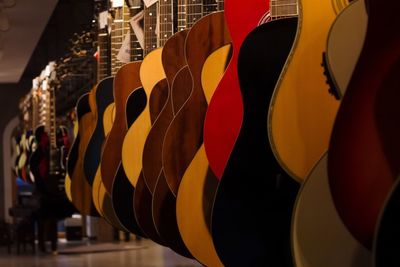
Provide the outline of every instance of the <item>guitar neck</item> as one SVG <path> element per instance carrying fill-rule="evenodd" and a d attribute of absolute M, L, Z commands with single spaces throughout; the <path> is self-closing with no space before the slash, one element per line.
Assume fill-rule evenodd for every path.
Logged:
<path fill-rule="evenodd" d="M 124 36 L 124 7 L 126 4 L 123 6 L 114 8 L 115 15 L 114 16 L 111 33 L 111 75 L 115 76 L 115 75 L 118 70 L 124 63 L 118 60 L 117 57 L 119 51 L 122 45 Z"/>
<path fill-rule="evenodd" d="M 187 0 L 186 3 L 186 14 L 185 18 L 186 22 L 186 28 L 188 28 L 192 27 L 194 23 L 198 21 L 203 15 L 203 0 Z"/>
<path fill-rule="evenodd" d="M 298 0 L 270 0 L 270 13 L 271 19 L 277 19 L 293 17 L 298 16 L 299 13 L 298 8 Z"/>
<path fill-rule="evenodd" d="M 158 44 L 159 47 L 164 46 L 164 45 L 169 38 L 173 35 L 174 31 L 174 19 L 173 12 L 174 14 L 173 1 L 171 0 L 164 0 L 159 2 L 159 9 L 158 11 L 159 17 Z"/>
<path fill-rule="evenodd" d="M 223 1 L 211 0 L 203 0 L 203 15 L 207 15 L 214 12 L 221 10 L 223 10 Z"/>
<path fill-rule="evenodd" d="M 98 70 L 97 68 L 98 74 L 98 81 L 99 81 L 109 76 L 111 71 L 110 60 L 109 38 L 109 36 L 106 29 L 105 28 L 99 30 L 98 39 Z"/>
<path fill-rule="evenodd" d="M 127 20 L 128 28 L 129 26 L 130 38 L 130 47 L 131 61 L 135 61 L 142 60 L 143 58 L 143 50 L 140 45 L 139 41 L 135 33 L 130 26 L 130 19 L 142 12 L 143 8 L 143 2 L 139 0 L 135 0 L 132 4 L 129 9 L 129 16 Z"/>
<path fill-rule="evenodd" d="M 158 1 L 157 3 L 155 3 L 149 7 L 145 7 L 144 10 L 144 55 L 146 55 L 152 51 L 153 50 L 157 48 L 158 44 L 158 37 L 156 29 L 157 25 L 157 23 Z"/>

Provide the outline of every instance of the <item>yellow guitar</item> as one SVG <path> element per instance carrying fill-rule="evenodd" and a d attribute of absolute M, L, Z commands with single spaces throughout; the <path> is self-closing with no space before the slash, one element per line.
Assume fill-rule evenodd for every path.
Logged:
<path fill-rule="evenodd" d="M 210 233 L 212 203 L 214 195 L 218 182 L 217 178 L 211 172 L 203 144 L 197 152 L 194 158 L 185 172 L 179 186 L 176 203 L 177 222 L 182 239 L 190 252 L 197 260 L 206 266 L 223 266 L 216 252 Z M 208 103 L 224 74 L 231 45 L 225 45 L 210 55 L 207 59 L 203 66 L 201 79 L 204 92 Z"/>
<path fill-rule="evenodd" d="M 339 103 L 333 96 L 328 93 L 328 87 L 322 66 L 322 54 L 325 50 L 329 30 L 333 21 L 339 12 L 348 4 L 348 0 L 323 0 L 319 1 L 309 0 L 300 0 L 300 12 L 297 37 L 287 64 L 275 89 L 270 106 L 268 123 L 269 137 L 272 149 L 279 163 L 294 179 L 301 181 L 305 179 L 315 164 L 326 150 Z"/>

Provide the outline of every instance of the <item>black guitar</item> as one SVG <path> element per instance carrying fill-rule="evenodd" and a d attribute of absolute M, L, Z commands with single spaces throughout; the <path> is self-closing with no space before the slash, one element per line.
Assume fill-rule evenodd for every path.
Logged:
<path fill-rule="evenodd" d="M 238 73 L 244 108 L 243 120 L 240 132 L 218 187 L 214 202 L 211 229 L 213 239 L 218 255 L 225 266 L 292 266 L 290 247 L 290 226 L 292 209 L 299 185 L 287 175 L 283 171 L 276 160 L 269 144 L 267 126 L 268 107 L 276 84 L 289 54 L 296 35 L 297 27 L 297 18 L 289 17 L 285 14 L 275 14 L 286 18 L 273 20 L 254 29 L 247 37 L 241 47 L 238 60 Z"/>

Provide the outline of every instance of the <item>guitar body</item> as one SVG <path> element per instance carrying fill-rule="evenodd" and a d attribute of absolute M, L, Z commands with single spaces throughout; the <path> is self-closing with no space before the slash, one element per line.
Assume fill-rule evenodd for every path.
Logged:
<path fill-rule="evenodd" d="M 95 204 L 95 206 L 98 211 L 107 222 L 114 227 L 122 231 L 129 232 L 122 224 L 118 218 L 113 207 L 112 199 L 110 194 L 106 190 L 101 178 L 100 166 L 98 166 L 95 176 L 93 184 L 92 193 Z M 114 103 L 112 103 L 105 109 L 102 120 L 104 128 L 104 136 L 107 136 L 111 130 L 113 123 L 114 115 Z"/>
<path fill-rule="evenodd" d="M 217 12 L 206 16 L 196 22 L 189 32 L 186 41 L 186 56 L 188 67 L 192 77 L 192 82 L 184 86 L 192 86 L 191 93 L 188 99 L 175 115 L 173 120 L 169 126 L 164 139 L 163 150 L 163 168 L 165 176 L 172 192 L 176 195 L 182 178 L 184 173 L 203 141 L 203 128 L 205 115 L 208 105 L 202 87 L 202 69 L 207 58 L 211 53 L 225 45 L 229 44 L 231 40 L 226 26 L 223 12 Z M 201 47 L 198 46 L 201 42 Z"/>
<path fill-rule="evenodd" d="M 152 202 L 152 212 L 154 224 L 161 238 L 171 249 L 180 254 L 187 257 L 192 257 L 181 238 L 177 224 L 176 217 L 176 197 L 171 191 L 166 180 L 162 163 L 163 157 L 163 141 L 167 132 L 169 124 L 171 123 L 176 113 L 184 104 L 190 94 L 190 86 L 192 79 L 183 54 L 183 58 L 176 58 L 172 57 L 167 61 L 177 59 L 183 61 L 177 61 L 175 67 L 181 62 L 184 64 L 180 69 L 175 69 L 178 71 L 173 79 L 172 84 L 170 84 L 170 95 L 165 107 L 152 128 L 150 134 L 155 134 L 150 138 L 163 138 L 154 140 L 156 142 L 154 148 L 160 148 L 158 155 L 154 149 L 155 154 L 157 164 L 159 159 L 162 167 L 158 173 L 154 187 Z M 183 46 L 177 46 L 174 51 L 170 50 L 171 54 L 175 53 L 179 55 L 185 51 L 185 40 L 181 37 L 186 36 L 187 32 L 173 40 L 180 44 Z M 169 64 L 171 74 L 175 65 Z M 181 32 L 170 38 L 172 39 L 180 34 Z M 168 41 L 165 46 L 172 44 Z M 167 60 L 163 60 L 165 66 Z M 148 177 L 145 173 L 145 181 Z"/>
<path fill-rule="evenodd" d="M 144 144 L 151 126 L 151 120 L 150 116 L 149 101 L 142 112 L 130 127 L 124 140 L 122 155 L 124 168 L 132 184 L 135 185 L 140 175 L 142 168 L 142 157 Z M 154 87 L 154 86 L 165 77 L 161 62 L 161 57 L 162 49 L 160 48 L 154 50 L 147 55 L 143 61 L 140 68 L 140 81 L 148 100 Z"/>
<path fill-rule="evenodd" d="M 115 213 L 122 225 L 131 232 L 138 235 L 144 235 L 138 226 L 134 216 L 132 202 L 133 194 L 129 195 L 124 195 L 118 191 L 112 190 L 114 186 L 121 189 L 121 185 L 127 185 L 125 173 L 121 165 L 123 140 L 127 131 L 126 102 L 131 93 L 142 88 L 139 78 L 139 70 L 142 62 L 132 62 L 122 66 L 117 72 L 114 79 L 114 85 L 113 89 L 114 95 L 114 108 L 115 114 L 112 127 L 105 141 L 100 166 L 101 178 L 107 192 L 111 197 Z M 121 197 L 126 197 L 125 201 L 121 203 Z M 112 200 L 116 196 L 120 201 Z M 133 193 L 132 187 L 129 192 Z M 124 188 L 124 193 L 128 190 Z M 116 211 L 124 211 L 119 213 Z M 121 205 L 118 207 L 115 205 Z"/>
<path fill-rule="evenodd" d="M 209 104 L 206 115 L 204 127 L 204 144 L 209 162 L 211 168 L 219 179 L 222 175 L 225 167 L 240 130 L 243 117 L 243 108 L 242 99 L 237 71 L 237 65 L 238 55 L 241 45 L 247 34 L 259 24 L 262 17 L 269 11 L 269 1 L 261 0 L 257 0 L 247 1 L 245 5 L 239 1 L 231 1 L 227 0 L 223 2 L 225 7 L 224 13 L 232 40 L 232 57 L 226 69 L 224 76 L 220 82 Z"/>
<path fill-rule="evenodd" d="M 113 183 L 111 197 L 112 195 L 113 208 L 118 219 L 130 232 L 139 234 L 142 236 L 148 236 L 143 231 L 136 219 L 134 211 L 133 200 L 136 190 L 134 186 L 127 176 L 121 163 L 118 167 L 117 175 Z M 143 89 L 141 88 L 133 91 L 129 96 L 126 103 L 126 115 L 127 125 L 132 125 L 145 108 L 147 102 L 146 95 Z M 135 149 L 131 146 L 131 150 Z"/>
<path fill-rule="evenodd" d="M 325 55 L 325 64 L 329 72 L 333 87 L 335 92 L 339 98 L 342 98 L 347 88 L 363 46 L 367 29 L 368 18 L 365 5 L 365 0 L 357 0 L 350 3 L 337 17 L 331 27 L 328 37 Z"/>
<path fill-rule="evenodd" d="M 80 139 L 78 133 L 79 123 L 77 118 L 75 118 L 73 124 L 73 132 L 74 140 L 69 151 L 67 158 L 67 162 L 66 166 L 67 166 L 65 181 L 65 188 L 66 194 L 71 203 L 72 202 L 71 189 L 71 178 L 77 159 L 78 155 L 78 151 Z"/>
<path fill-rule="evenodd" d="M 400 130 L 397 126 L 399 115 L 397 100 L 399 96 L 400 81 L 398 78 L 400 74 L 400 34 L 398 30 L 398 16 L 397 11 L 400 7 L 400 1 L 386 1 L 384 5 L 379 1 L 370 0 L 367 4 L 368 16 L 368 25 L 364 45 L 352 77 L 336 118 L 329 148 L 328 167 L 331 191 L 336 208 L 344 223 L 355 238 L 366 246 L 371 247 L 379 213 L 383 206 L 384 201 L 400 171 L 398 162 L 400 147 L 399 136 Z"/>
<path fill-rule="evenodd" d="M 299 31 L 285 71 L 276 87 L 270 106 L 268 121 L 268 134 L 274 154 L 281 165 L 294 179 L 301 181 L 305 179 L 314 165 L 328 148 L 329 140 L 339 103 L 333 96 L 328 93 L 329 89 L 321 64 L 322 54 L 325 50 L 329 30 L 338 12 L 335 8 L 340 3 L 349 2 L 345 0 L 320 0 L 317 6 L 313 0 L 301 0 L 301 9 Z"/>
<path fill-rule="evenodd" d="M 152 221 L 159 237 L 158 240 L 162 244 L 170 247 L 175 251 L 183 255 L 190 256 L 182 241 L 178 242 L 174 240 L 175 236 L 179 234 L 176 224 L 174 197 L 167 184 L 162 169 L 162 149 L 164 137 L 168 127 L 174 116 L 174 111 L 176 112 L 188 97 L 190 92 L 186 87 L 177 85 L 185 84 L 187 80 L 191 81 L 190 75 L 187 71 L 186 60 L 184 54 L 184 45 L 188 30 L 184 30 L 177 33 L 167 40 L 162 51 L 162 61 L 166 77 L 167 85 L 167 97 L 166 102 L 159 114 L 153 123 L 145 142 L 143 154 L 143 176 L 145 184 L 151 194 L 152 199 L 151 204 L 151 209 Z M 143 213 L 141 206 L 137 205 L 135 200 L 135 213 Z M 150 99 L 150 104 L 151 110 L 158 105 L 153 105 L 154 102 Z M 138 180 L 138 191 L 143 186 L 142 182 Z M 147 217 L 143 214 L 141 214 L 143 218 Z M 147 191 L 144 187 L 143 191 Z M 176 86 L 174 91 L 174 84 Z"/>
<path fill-rule="evenodd" d="M 135 217 L 139 225 L 148 238 L 161 245 L 166 245 L 159 235 L 153 221 L 152 206 L 152 200 L 153 194 L 147 186 L 142 171 L 136 184 L 135 189 L 135 193 L 133 197 L 133 201 Z M 153 123 L 157 118 L 165 105 L 168 95 L 168 85 L 165 79 L 158 83 L 153 89 L 149 98 L 149 107 L 151 122 Z M 147 94 L 143 93 L 144 97 L 144 103 L 143 108 L 146 104 L 146 95 Z"/>
<path fill-rule="evenodd" d="M 298 188 L 298 184 L 284 174 L 276 161 L 267 139 L 267 124 L 268 106 L 274 89 L 291 49 L 297 31 L 297 18 L 288 18 L 273 21 L 259 26 L 249 34 L 242 44 L 238 60 L 238 72 L 243 101 L 244 113 L 242 127 L 231 154 L 216 193 L 213 207 L 211 231 L 215 247 L 219 257 L 225 266 L 292 266 L 289 240 L 291 211 Z"/>
<path fill-rule="evenodd" d="M 147 136 L 143 150 L 143 172 L 146 184 L 150 191 L 153 193 L 155 189 L 158 178 L 162 169 L 162 149 L 164 137 L 167 129 L 173 118 L 175 112 L 177 111 L 179 104 L 184 102 L 187 98 L 189 94 L 189 90 L 185 90 L 186 88 L 180 92 L 176 89 L 176 97 L 174 100 L 180 102 L 175 105 L 172 101 L 172 91 L 173 85 L 178 83 L 179 79 L 175 80 L 175 78 L 186 65 L 186 60 L 184 54 L 184 45 L 188 30 L 183 30 L 173 35 L 165 44 L 162 50 L 162 62 L 165 72 L 168 89 L 166 102 L 158 116 L 154 122 Z M 184 100 L 179 101 L 178 95 Z"/>
<path fill-rule="evenodd" d="M 323 158 L 318 162 L 302 186 L 297 197 L 293 214 L 292 227 L 292 237 L 293 255 L 295 266 L 300 267 L 316 266 L 333 267 L 341 266 L 346 267 L 372 266 L 372 253 L 368 250 L 351 235 L 343 224 L 336 210 L 330 193 L 327 169 L 327 153 Z"/>
<path fill-rule="evenodd" d="M 95 124 L 94 123 L 94 119 L 91 113 L 89 102 L 90 93 L 84 95 L 78 100 L 76 110 L 77 108 L 77 116 L 79 123 L 78 137 L 75 140 L 74 144 L 78 144 L 78 152 L 76 161 L 71 178 L 71 192 L 72 202 L 74 205 L 82 215 L 93 216 L 99 216 L 94 206 L 92 196 L 92 189 L 85 176 L 83 165 L 83 159 L 88 142 L 90 137 L 93 132 Z M 69 157 L 68 162 L 69 164 Z"/>
<path fill-rule="evenodd" d="M 176 203 L 176 213 L 179 230 L 183 240 L 191 253 L 197 260 L 206 266 L 223 266 L 218 257 L 213 244 L 210 232 L 212 202 L 217 186 L 217 179 L 209 168 L 207 157 L 205 153 L 204 145 L 202 144 L 184 174 L 179 187 Z M 231 45 L 225 45 L 214 52 L 209 56 L 203 65 L 201 81 L 201 86 L 208 103 L 216 89 L 224 74 L 226 63 L 229 58 Z"/>
<path fill-rule="evenodd" d="M 113 101 L 113 85 L 114 77 L 108 77 L 99 82 L 94 92 L 96 100 L 92 105 L 95 104 L 95 107 L 91 106 L 93 113 L 95 117 L 96 123 L 95 129 L 91 137 L 88 145 L 86 151 L 84 158 L 84 169 L 86 177 L 90 185 L 92 185 L 96 174 L 97 169 L 100 164 L 100 160 L 102 151 L 102 145 L 105 138 L 104 132 L 103 119 L 104 113 L 106 109 Z"/>
<path fill-rule="evenodd" d="M 400 222 L 400 217 L 398 211 L 400 204 L 400 179 L 397 179 L 389 193 L 386 199 L 379 218 L 379 222 L 377 226 L 375 236 L 373 249 L 374 257 L 374 267 L 392 267 L 399 266 L 400 262 L 398 255 L 398 242 L 400 235 L 399 227 L 398 226 Z"/>

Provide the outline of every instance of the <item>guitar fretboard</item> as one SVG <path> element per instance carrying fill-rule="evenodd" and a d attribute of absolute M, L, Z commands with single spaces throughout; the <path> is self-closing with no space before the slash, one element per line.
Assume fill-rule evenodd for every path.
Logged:
<path fill-rule="evenodd" d="M 178 0 L 177 11 L 177 30 L 180 31 L 186 29 L 186 0 Z"/>
<path fill-rule="evenodd" d="M 173 5 L 173 1 L 171 0 L 163 0 L 159 2 L 159 28 L 158 45 L 159 47 L 163 46 L 168 39 L 173 35 L 174 31 L 173 16 L 174 10 Z"/>
<path fill-rule="evenodd" d="M 99 81 L 105 78 L 110 75 L 110 69 L 109 58 L 110 60 L 109 49 L 108 45 L 109 43 L 109 37 L 107 33 L 106 29 L 101 29 L 99 30 L 98 39 L 98 81 Z"/>
<path fill-rule="evenodd" d="M 123 64 L 124 63 L 118 60 L 117 61 L 117 56 L 122 44 L 124 35 L 124 17 L 123 13 L 124 13 L 123 7 L 118 7 L 114 9 L 115 13 L 111 32 L 111 75 L 115 76 L 115 75 L 117 71 Z"/>
<path fill-rule="evenodd" d="M 130 36 L 131 61 L 138 61 L 143 59 L 143 50 L 140 45 L 139 41 L 135 33 L 129 25 Z M 130 8 L 130 17 L 128 20 L 136 15 L 143 10 L 143 4 L 141 0 L 134 0 L 131 7 Z M 129 24 L 129 20 L 128 23 Z"/>
<path fill-rule="evenodd" d="M 186 12 L 186 28 L 188 28 L 192 27 L 194 23 L 198 21 L 203 15 L 203 0 L 189 0 L 187 1 Z"/>
<path fill-rule="evenodd" d="M 271 19 L 278 19 L 298 16 L 298 1 L 296 0 L 271 0 L 270 3 L 270 11 Z"/>
<path fill-rule="evenodd" d="M 211 13 L 215 12 L 219 10 L 219 5 L 218 1 L 214 0 L 203 0 L 203 15 L 207 15 Z"/>
<path fill-rule="evenodd" d="M 157 48 L 158 42 L 158 38 L 156 28 L 157 24 L 157 20 L 158 2 L 149 7 L 145 7 L 144 10 L 144 45 L 145 43 L 144 51 L 144 55 L 146 55 L 156 48 Z"/>

